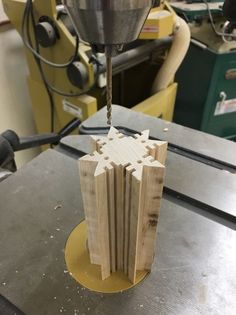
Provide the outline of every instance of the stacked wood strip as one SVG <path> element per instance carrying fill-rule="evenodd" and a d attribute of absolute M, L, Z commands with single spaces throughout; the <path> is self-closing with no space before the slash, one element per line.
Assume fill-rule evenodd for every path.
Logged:
<path fill-rule="evenodd" d="M 149 140 L 149 132 L 145 131 L 140 135 L 132 137 L 126 137 L 112 126 L 107 137 L 93 137 L 95 152 L 80 159 L 79 163 L 81 186 L 85 215 L 88 227 L 88 244 L 91 263 L 101 265 L 101 276 L 104 281 L 111 273 L 121 269 L 134 284 L 137 270 L 151 270 L 155 252 L 155 245 L 157 233 L 157 227 L 161 202 L 165 169 L 164 165 L 167 151 L 167 142 Z"/>

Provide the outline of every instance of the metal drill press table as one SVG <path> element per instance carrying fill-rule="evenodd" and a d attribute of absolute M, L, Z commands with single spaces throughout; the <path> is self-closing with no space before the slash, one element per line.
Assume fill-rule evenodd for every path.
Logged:
<path fill-rule="evenodd" d="M 0 184 L 0 295 L 0 315 L 18 314 L 35 315 L 80 314 L 115 315 L 192 314 L 223 314 L 232 315 L 236 314 L 236 177 L 236 144 L 180 126 L 136 113 L 118 106 L 113 106 L 113 123 L 126 133 L 150 129 L 151 137 L 170 141 L 164 195 L 158 229 L 157 253 L 152 273 L 139 285 L 128 291 L 119 294 L 107 295 L 90 292 L 78 285 L 67 272 L 64 257 L 65 243 L 71 231 L 83 218 L 83 214 L 78 173 L 77 158 L 90 150 L 88 135 L 66 137 L 55 150 L 47 150 L 16 173 Z M 102 110 L 81 125 L 81 133 L 106 133 L 105 112 Z"/>

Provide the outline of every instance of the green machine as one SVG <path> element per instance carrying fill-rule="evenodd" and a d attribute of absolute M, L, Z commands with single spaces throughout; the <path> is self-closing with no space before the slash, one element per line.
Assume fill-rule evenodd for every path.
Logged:
<path fill-rule="evenodd" d="M 236 44 L 235 29 L 231 30 L 227 29 L 228 23 L 222 15 L 222 7 L 223 1 L 219 2 L 212 2 L 208 3 L 205 1 L 190 4 L 185 1 L 179 2 L 180 1 L 171 3 L 176 12 L 187 20 L 191 30 L 191 44 L 187 55 L 177 74 L 176 80 L 179 85 L 174 117 L 174 121 L 180 124 L 209 133 L 232 140 L 236 140 Z"/>

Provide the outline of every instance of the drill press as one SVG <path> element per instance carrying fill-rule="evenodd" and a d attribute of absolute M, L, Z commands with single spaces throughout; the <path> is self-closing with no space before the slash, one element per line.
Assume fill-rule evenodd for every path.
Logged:
<path fill-rule="evenodd" d="M 65 4 L 77 30 L 81 38 L 92 45 L 98 47 L 104 51 L 106 55 L 107 71 L 107 122 L 110 126 L 112 122 L 112 58 L 123 45 L 131 42 L 137 39 L 139 34 L 151 8 L 153 1 L 151 0 L 99 0 L 66 0 Z"/>

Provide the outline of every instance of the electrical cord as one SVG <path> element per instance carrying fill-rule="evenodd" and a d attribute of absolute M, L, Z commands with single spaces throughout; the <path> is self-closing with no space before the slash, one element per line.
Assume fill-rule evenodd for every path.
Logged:
<path fill-rule="evenodd" d="M 99 68 L 100 64 L 96 57 L 91 58 L 91 62 L 95 63 L 97 68 L 95 81 L 93 86 L 90 87 L 86 90 L 81 92 L 75 93 L 71 93 L 63 91 L 60 90 L 52 85 L 47 79 L 45 75 L 42 67 L 41 60 L 34 55 L 34 56 L 37 60 L 37 65 L 38 63 L 40 73 L 45 84 L 49 90 L 59 95 L 67 97 L 77 97 L 82 95 L 88 92 L 96 86 L 97 81 L 99 73 Z M 22 33 L 25 38 L 27 36 L 27 40 L 32 43 L 31 37 L 29 31 L 29 23 L 27 26 L 27 34 L 26 36 L 25 31 L 26 22 L 29 18 L 30 13 L 31 15 L 33 14 L 33 10 L 32 1 L 27 1 L 23 15 L 22 28 Z M 36 31 L 36 24 L 34 19 L 32 19 L 32 24 L 34 33 L 35 41 L 38 45 L 38 49 L 37 54 L 40 54 L 39 50 L 39 46 L 37 42 Z"/>
<path fill-rule="evenodd" d="M 70 122 L 63 127 L 58 133 L 58 135 L 62 138 L 68 135 L 77 128 L 78 128 L 81 123 L 80 119 L 76 118 L 73 118 Z"/>
<path fill-rule="evenodd" d="M 40 59 L 34 54 L 34 58 L 37 65 L 49 99 L 50 105 L 51 127 L 51 132 L 54 132 L 55 126 L 54 120 L 54 116 L 55 106 L 52 91 L 60 95 L 70 97 L 79 96 L 86 93 L 90 90 L 96 85 L 99 73 L 100 64 L 95 55 L 91 57 L 90 62 L 94 62 L 97 67 L 97 71 L 95 80 L 94 85 L 87 90 L 79 93 L 69 93 L 59 90 L 51 85 L 48 81 L 46 77 L 41 63 L 41 59 Z M 32 48 L 33 44 L 30 32 L 30 21 L 33 29 L 34 37 L 36 54 L 40 54 L 40 47 L 36 35 L 36 24 L 33 11 L 32 1 L 27 1 L 26 3 L 22 21 L 22 36 L 26 37 L 27 35 L 27 40 Z M 79 123 L 79 120 L 74 119 L 68 124 L 67 128 L 70 128 L 70 123 L 74 126 Z"/>
<path fill-rule="evenodd" d="M 5 20 L 0 21 L 0 27 L 3 26 L 7 25 L 11 23 L 10 20 L 7 19 Z"/>
<path fill-rule="evenodd" d="M 202 2 L 206 5 L 208 13 L 209 18 L 211 23 L 211 26 L 213 30 L 217 36 L 226 37 L 226 38 L 229 37 L 233 39 L 236 39 L 236 36 L 232 34 L 224 33 L 217 31 L 213 18 L 209 4 L 207 1 L 208 0 L 202 0 Z"/>
<path fill-rule="evenodd" d="M 61 136 L 59 137 L 63 137 L 67 135 L 77 128 L 80 124 L 81 122 L 78 118 L 73 118 L 70 122 L 63 127 L 57 134 Z M 42 77 L 46 90 L 47 91 L 50 103 L 51 121 L 51 132 L 54 133 L 54 114 L 55 106 L 52 94 L 47 86 L 44 76 L 44 74 L 42 71 Z M 30 44 L 32 45 L 32 41 L 30 37 L 29 31 L 30 27 L 30 20 L 28 16 L 27 21 L 27 35 L 29 39 Z M 32 7 L 31 10 L 31 20 L 33 27 L 35 24 L 35 19 L 34 17 Z M 35 59 L 35 60 L 39 67 L 41 73 L 42 67 L 41 62 L 34 55 Z M 39 45 L 36 39 L 35 40 L 36 50 L 39 54 L 40 53 L 39 49 Z"/>
<path fill-rule="evenodd" d="M 50 90 L 47 85 L 44 74 L 42 70 L 42 67 L 41 62 L 34 54 L 34 57 L 35 61 L 38 66 L 40 72 L 45 88 L 48 95 L 50 106 L 50 118 L 51 132 L 53 133 L 55 129 L 54 116 L 55 105 L 54 103 L 53 96 Z M 33 45 L 32 40 L 30 36 L 30 15 L 31 17 L 31 21 L 32 25 L 35 25 L 35 20 L 32 9 L 30 8 L 29 3 L 26 9 L 29 10 L 30 10 L 30 14 L 27 15 L 27 21 L 26 19 L 27 27 L 27 34 L 29 42 L 31 46 Z M 39 53 L 39 45 L 35 37 L 35 44 L 37 52 Z"/>
<path fill-rule="evenodd" d="M 59 68 L 65 68 L 72 64 L 77 58 L 79 46 L 79 38 L 77 34 L 76 36 L 76 44 L 74 56 L 69 60 L 69 62 L 62 64 L 55 63 L 46 59 L 39 54 L 30 43 L 29 39 L 26 39 L 24 35 L 23 29 L 23 25 L 24 21 L 23 19 L 22 28 L 22 38 L 25 46 L 30 50 L 32 54 L 46 64 L 52 67 Z M 27 0 L 24 12 L 26 14 L 22 15 L 26 18 L 27 13 L 27 6 L 30 7 L 32 7 L 32 0 Z"/>

